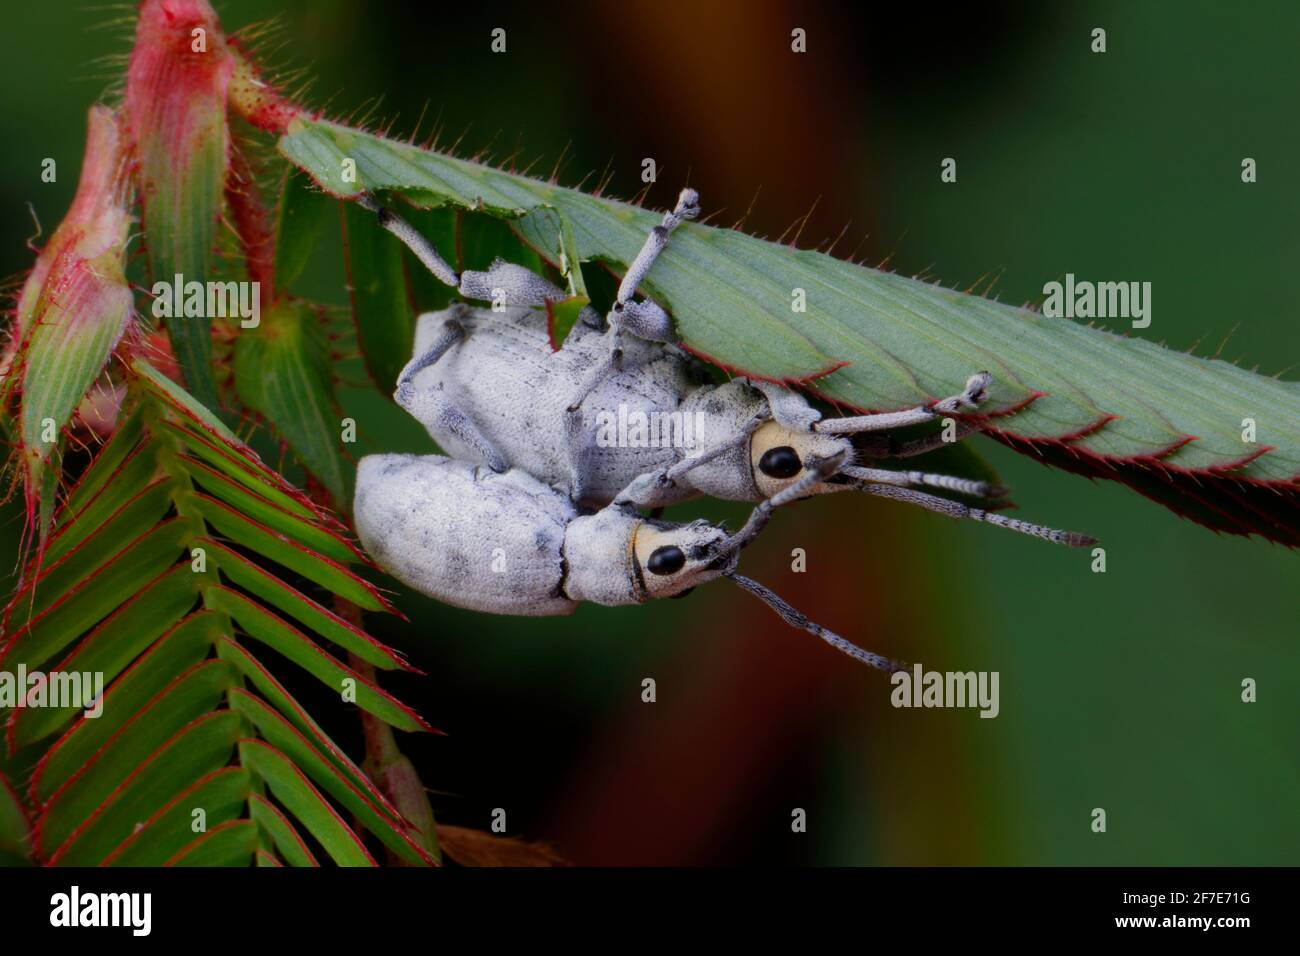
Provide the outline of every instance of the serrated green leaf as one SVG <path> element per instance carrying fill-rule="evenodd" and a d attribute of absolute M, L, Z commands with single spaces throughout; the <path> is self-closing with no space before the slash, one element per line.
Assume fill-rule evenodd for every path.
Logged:
<path fill-rule="evenodd" d="M 252 793 L 250 772 L 240 767 L 225 767 L 211 773 L 180 793 L 119 845 L 104 861 L 105 866 L 161 866 L 194 839 L 195 809 L 203 810 L 203 823 L 210 829 L 239 816 Z"/>
<path fill-rule="evenodd" d="M 230 429 L 205 405 L 179 385 L 163 374 L 142 357 L 136 354 L 131 360 L 130 366 L 139 381 L 149 392 L 168 406 L 181 414 L 184 419 L 201 427 L 204 431 L 213 433 L 231 444 L 242 447 L 243 445 Z"/>
<path fill-rule="evenodd" d="M 333 204 L 329 196 L 315 187 L 308 176 L 290 167 L 286 174 L 277 211 L 275 273 L 280 290 L 290 290 L 309 260 L 325 218 Z"/>
<path fill-rule="evenodd" d="M 249 719 L 266 741 L 284 754 L 317 785 L 349 811 L 388 848 L 411 865 L 429 865 L 432 861 L 413 841 L 407 833 L 405 824 L 385 801 L 378 804 L 347 781 L 330 762 L 281 716 L 259 699 L 243 691 L 234 690 L 230 698 L 231 707 Z"/>
<path fill-rule="evenodd" d="M 30 668 L 39 666 L 129 599 L 140 581 L 152 581 L 179 557 L 184 543 L 194 532 L 189 520 L 177 518 L 167 521 L 135 540 L 63 595 L 50 607 L 17 633 L 0 662 L 9 667 L 21 662 Z"/>
<path fill-rule="evenodd" d="M 258 328 L 242 332 L 235 348 L 235 380 L 239 395 L 247 405 L 265 418 L 300 458 L 307 470 L 324 484 L 336 502 L 349 500 L 349 482 L 343 466 L 340 413 L 335 400 L 329 350 L 322 326 L 323 318 L 315 309 L 302 301 L 283 299 L 264 311 Z"/>
<path fill-rule="evenodd" d="M 252 820 L 232 820 L 223 823 L 198 836 L 163 865 L 168 866 L 207 867 L 237 867 L 248 866 L 259 847 L 259 833 L 257 825 Z"/>
<path fill-rule="evenodd" d="M 384 670 L 409 669 L 409 665 L 394 651 L 305 595 L 289 586 L 265 569 L 255 564 L 237 552 L 209 538 L 205 543 L 223 573 L 235 584 L 298 621 L 326 639 L 371 664 Z"/>
<path fill-rule="evenodd" d="M 275 797 L 301 822 L 338 864 L 346 866 L 375 866 L 375 862 L 362 843 L 303 774 L 279 751 L 262 741 L 244 740 L 239 743 L 240 760 L 266 781 Z"/>
<path fill-rule="evenodd" d="M 234 665 L 255 688 L 305 737 L 314 745 L 355 788 L 369 795 L 372 801 L 382 805 L 386 799 L 373 782 L 333 741 L 260 661 L 245 646 L 224 638 L 217 643 L 218 656 Z"/>
<path fill-rule="evenodd" d="M 234 670 L 227 662 L 214 659 L 194 666 L 165 686 L 153 700 L 137 713 L 102 747 L 94 753 L 80 771 L 52 796 L 41 824 L 44 845 L 58 845 L 79 824 L 90 817 L 121 784 L 124 768 L 141 767 L 167 742 L 187 726 L 215 709 L 234 680 Z"/>
<path fill-rule="evenodd" d="M 292 493 L 290 486 L 269 480 L 268 476 L 259 470 L 244 456 L 236 452 L 233 446 L 219 443 L 211 438 L 170 422 L 164 422 L 159 425 L 160 430 L 179 439 L 194 456 L 213 466 L 248 489 L 269 500 L 284 510 L 301 517 L 319 520 L 320 516 L 296 493 Z"/>
<path fill-rule="evenodd" d="M 259 794 L 253 794 L 249 801 L 251 816 L 271 839 L 279 852 L 292 867 L 317 867 L 318 862 L 292 824 L 276 807 Z"/>
<path fill-rule="evenodd" d="M 229 711 L 219 711 L 200 718 L 179 732 L 136 769 L 89 816 L 64 813 L 57 796 L 47 807 L 38 825 L 38 837 L 51 862 L 63 865 L 91 865 L 101 860 L 131 833 L 136 822 L 148 819 L 193 782 L 225 765 L 239 737 L 240 718 Z"/>
<path fill-rule="evenodd" d="M 69 530 L 76 546 L 71 545 L 59 548 L 58 557 L 69 551 L 65 559 L 56 563 L 48 560 L 42 576 L 34 582 L 32 598 L 25 609 L 34 617 L 71 591 L 119 552 L 123 542 L 133 541 L 155 526 L 172 505 L 173 485 L 168 479 L 160 479 L 140 490 L 139 484 L 132 490 L 133 496 L 105 521 L 93 529 L 88 525 Z M 92 532 L 80 541 L 76 541 L 86 529 Z"/>
<path fill-rule="evenodd" d="M 375 215 L 352 203 L 343 205 L 344 238 L 352 307 L 359 343 L 368 371 L 381 392 L 390 396 L 394 390 L 398 375 L 409 359 L 414 338 L 414 319 L 406 295 L 402 247 L 379 226 Z"/>
<path fill-rule="evenodd" d="M 194 495 L 194 506 L 211 525 L 224 536 L 296 572 L 357 605 L 372 610 L 384 608 L 375 589 L 343 567 L 307 549 L 283 535 L 269 530 L 215 499 L 202 495 Z"/>
<path fill-rule="evenodd" d="M 43 560 L 46 567 L 50 567 L 83 542 L 132 499 L 154 484 L 158 469 L 156 446 L 151 442 L 138 447 L 112 476 L 112 480 L 96 494 L 77 512 L 63 511 L 64 517 L 47 547 Z"/>
<path fill-rule="evenodd" d="M 71 654 L 56 665 L 56 670 L 65 673 L 101 675 L 104 682 L 111 682 L 146 648 L 183 617 L 194 605 L 198 592 L 198 577 L 187 566 L 180 566 L 151 583 L 131 598 L 85 637 Z M 80 712 L 82 708 L 49 706 L 40 708 L 22 708 L 15 714 L 10 727 L 11 739 L 16 746 L 26 746 L 56 731 Z"/>
<path fill-rule="evenodd" d="M 163 687 L 204 658 L 221 632 L 220 619 L 214 612 L 199 611 L 170 629 L 116 681 L 106 689 L 102 715 L 94 719 L 81 719 L 47 752 L 34 773 L 32 791 L 39 801 L 44 802 L 64 783 L 90 760 L 95 751 L 101 747 Z"/>
<path fill-rule="evenodd" d="M 336 562 L 345 563 L 356 561 L 363 557 L 357 549 L 340 536 L 323 528 L 317 523 L 290 513 L 203 463 L 190 459 L 186 463 L 190 477 L 208 493 L 267 529 L 286 536 L 306 547 Z"/>
<path fill-rule="evenodd" d="M 293 661 L 328 687 L 342 695 L 346 687 L 354 688 L 357 705 L 395 727 L 411 731 L 428 730 L 428 726 L 411 710 L 324 651 L 294 627 L 237 592 L 225 587 L 213 587 L 207 591 L 208 605 L 229 614 L 246 633 Z"/>
<path fill-rule="evenodd" d="M 984 368 L 992 372 L 990 433 L 1023 451 L 1057 447 L 1092 464 L 1092 474 L 1126 480 L 1129 473 L 1154 467 L 1194 497 L 1197 482 L 1252 483 L 1261 496 L 1259 514 L 1230 500 L 1230 488 L 1219 489 L 1232 512 L 1218 528 L 1300 542 L 1300 530 L 1270 524 L 1268 504 L 1278 492 L 1294 497 L 1300 463 L 1300 384 L 1254 375 L 1225 362 L 1204 359 L 1071 322 L 727 230 L 689 223 L 680 228 L 645 282 L 646 292 L 670 310 L 684 345 L 719 365 L 777 381 L 816 383 L 816 393 L 852 409 L 900 409 L 958 392 L 969 375 Z M 319 120 L 298 119 L 279 142 L 280 151 L 331 193 L 348 198 L 365 189 L 400 193 L 417 205 L 448 204 L 514 220 L 525 240 L 551 259 L 569 228 L 582 260 L 624 265 L 632 260 L 659 216 L 651 211 L 512 174 Z M 1242 417 L 1256 419 L 1259 443 L 1242 443 Z M 356 182 L 342 182 L 339 172 L 344 155 L 356 161 Z M 798 289 L 806 311 L 792 309 Z"/>

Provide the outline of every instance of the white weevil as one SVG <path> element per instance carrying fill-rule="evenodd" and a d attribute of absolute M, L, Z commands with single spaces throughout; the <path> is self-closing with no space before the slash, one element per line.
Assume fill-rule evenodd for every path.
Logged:
<path fill-rule="evenodd" d="M 725 576 L 768 604 L 789 623 L 806 630 L 866 664 L 889 672 L 902 666 L 863 649 L 812 622 L 764 586 L 735 573 L 740 551 L 759 533 L 774 508 L 798 497 L 841 464 L 837 459 L 815 463 L 807 476 L 755 507 L 747 523 L 734 535 L 703 520 L 680 524 L 643 518 L 632 509 L 615 504 L 584 515 L 569 498 L 516 467 L 500 472 L 468 462 L 440 456 L 385 454 L 364 457 L 359 464 L 354 513 L 359 539 L 379 565 L 416 590 L 455 606 L 492 613 L 537 616 L 569 615 L 582 600 L 610 606 L 637 604 L 656 598 L 682 596 L 697 585 Z"/>
<path fill-rule="evenodd" d="M 467 297 L 505 306 L 499 311 L 459 305 L 418 318 L 413 360 L 400 373 L 395 397 L 450 455 L 500 471 L 517 466 L 580 503 L 658 507 L 702 494 L 733 500 L 760 501 L 808 476 L 807 461 L 842 460 L 838 472 L 806 488 L 806 495 L 854 489 L 911 503 L 953 517 L 982 521 L 1071 546 L 1091 544 L 1088 536 L 1041 527 L 913 489 L 930 486 L 983 498 L 1000 492 L 984 483 L 914 471 L 896 471 L 856 466 L 849 434 L 876 433 L 872 457 L 907 457 L 941 445 L 939 434 L 894 447 L 882 433 L 979 406 L 991 379 L 986 371 L 972 375 L 961 394 L 903 411 L 826 419 L 798 393 L 773 383 L 737 379 L 720 386 L 700 382 L 695 361 L 671 344 L 671 320 L 657 303 L 632 298 L 675 228 L 698 213 L 697 194 L 688 188 L 649 236 L 621 282 L 606 323 L 587 307 L 558 352 L 551 350 L 545 305 L 566 298 L 562 289 L 524 267 L 499 260 L 486 272 L 455 272 L 418 230 L 368 196 L 361 200 L 437 277 Z M 636 443 L 602 440 L 610 422 L 630 420 L 659 425 L 655 441 Z M 679 440 L 689 428 L 691 441 L 662 440 L 674 431 Z"/>

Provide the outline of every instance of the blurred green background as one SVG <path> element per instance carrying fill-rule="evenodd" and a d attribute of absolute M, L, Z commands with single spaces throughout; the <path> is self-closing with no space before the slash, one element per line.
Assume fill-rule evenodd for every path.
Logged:
<path fill-rule="evenodd" d="M 818 620 L 868 648 L 945 670 L 999 670 L 1001 715 L 982 721 L 974 710 L 893 710 L 886 681 L 783 625 L 753 600 L 719 583 L 680 601 L 630 609 L 585 608 L 569 619 L 542 621 L 479 616 L 401 593 L 410 623 L 371 618 L 373 632 L 404 649 L 429 675 L 388 684 L 449 736 L 404 738 L 444 822 L 486 828 L 492 808 L 506 808 L 510 832 L 549 842 L 580 863 L 1083 864 L 1279 864 L 1300 862 L 1300 682 L 1296 556 L 1269 544 L 1214 535 L 1117 486 L 1051 471 L 986 439 L 976 439 L 1031 520 L 1095 533 L 1107 550 L 1107 573 L 1092 574 L 1089 555 L 875 500 L 814 500 L 782 514 L 747 557 L 747 570 Z M 1293 277 L 1300 248 L 1300 79 L 1295 56 L 1300 10 L 1294 3 L 1120 3 L 810 10 L 793 0 L 738 3 L 498 4 L 461 9 L 368 0 L 228 0 L 215 4 L 228 30 L 280 15 L 275 66 L 304 68 L 316 79 L 307 100 L 341 117 L 382 96 L 374 116 L 406 135 L 427 105 L 421 136 L 435 124 L 466 153 L 487 147 L 548 172 L 563 152 L 562 182 L 609 173 L 613 195 L 636 194 L 644 156 L 660 168 L 649 204 L 664 207 L 688 179 L 719 222 L 775 237 L 810 211 L 799 244 L 825 245 L 850 223 L 835 251 L 965 288 L 991 272 L 1003 301 L 1031 301 L 1063 274 L 1153 282 L 1153 339 L 1229 358 L 1292 378 L 1300 344 Z M 0 202 L 7 226 L 0 248 L 0 275 L 16 277 L 30 265 L 31 203 L 49 235 L 75 188 L 87 106 L 104 93 L 115 66 L 94 60 L 129 48 L 128 12 L 54 0 L 8 9 L 0 65 Z M 369 450 L 429 447 L 419 430 L 375 391 L 344 394 Z M 337 235 L 324 239 L 301 292 L 345 305 Z M 738 521 L 744 508 L 710 502 L 686 512 Z M 354 746 L 360 735 L 347 714 L 329 729 Z M 5 554 L 14 555 L 18 513 L 5 511 Z M 58 183 L 40 183 L 40 160 L 59 160 Z M 942 158 L 958 159 L 958 183 L 940 183 Z M 490 30 L 507 29 L 508 53 L 489 52 Z M 792 28 L 807 29 L 808 53 L 790 53 Z M 1240 161 L 1257 159 L 1258 183 L 1241 184 Z M 790 572 L 793 547 L 807 549 L 808 573 Z M 1107 30 L 1107 53 L 1089 52 L 1093 27 Z M 658 703 L 641 703 L 642 678 L 656 678 Z M 1258 703 L 1240 702 L 1244 677 L 1258 681 Z M 808 811 L 808 833 L 790 832 L 794 807 Z M 1107 810 L 1107 833 L 1090 831 L 1094 807 Z"/>

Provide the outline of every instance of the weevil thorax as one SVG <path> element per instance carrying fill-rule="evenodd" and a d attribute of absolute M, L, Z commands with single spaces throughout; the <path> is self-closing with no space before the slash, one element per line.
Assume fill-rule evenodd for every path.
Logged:
<path fill-rule="evenodd" d="M 701 439 L 700 448 L 722 443 L 742 429 L 758 414 L 770 418 L 751 435 L 748 442 L 725 454 L 692 470 L 688 479 L 693 488 L 707 495 L 730 500 L 754 501 L 769 497 L 806 475 L 805 462 L 846 454 L 846 461 L 852 461 L 852 444 L 847 438 L 787 427 L 771 419 L 771 411 L 766 396 L 739 379 L 716 388 L 702 388 L 692 393 L 683 403 L 682 411 L 697 417 Z M 811 421 L 818 417 L 810 407 L 807 418 Z"/>
<path fill-rule="evenodd" d="M 726 569 L 712 566 L 728 536 L 724 530 L 701 520 L 686 525 L 648 520 L 616 508 L 607 508 L 575 519 L 568 526 L 564 546 L 565 570 L 564 592 L 570 599 L 608 605 L 638 604 L 654 598 L 672 597 L 719 576 Z"/>

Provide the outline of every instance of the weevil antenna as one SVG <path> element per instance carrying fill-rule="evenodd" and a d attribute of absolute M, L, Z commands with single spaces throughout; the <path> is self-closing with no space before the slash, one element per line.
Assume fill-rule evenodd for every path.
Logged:
<path fill-rule="evenodd" d="M 744 590 L 758 598 L 770 607 L 788 624 L 812 634 L 849 656 L 874 668 L 890 673 L 905 669 L 906 665 L 866 650 L 812 621 L 770 589 L 755 580 L 734 573 L 725 575 Z"/>
<path fill-rule="evenodd" d="M 775 508 L 814 493 L 813 488 L 840 469 L 847 455 L 842 452 L 820 460 L 809 459 L 805 461 L 807 473 L 798 480 L 760 503 L 752 510 L 746 523 L 738 532 L 727 539 L 720 552 L 719 561 L 733 560 L 763 530 Z"/>
<path fill-rule="evenodd" d="M 862 492 L 905 502 L 957 519 L 970 519 L 1015 531 L 1069 547 L 1087 547 L 1097 543 L 1097 539 L 1084 534 L 1054 529 L 968 506 L 962 503 L 911 489 L 890 484 L 879 484 L 864 482 L 853 486 Z"/>
<path fill-rule="evenodd" d="M 852 480 L 855 487 L 865 484 L 879 484 L 903 487 L 932 487 L 980 498 L 1003 498 L 1009 493 L 1007 489 L 988 482 L 960 478 L 953 476 L 916 471 L 896 471 L 847 465 L 840 469 L 840 474 Z"/>

